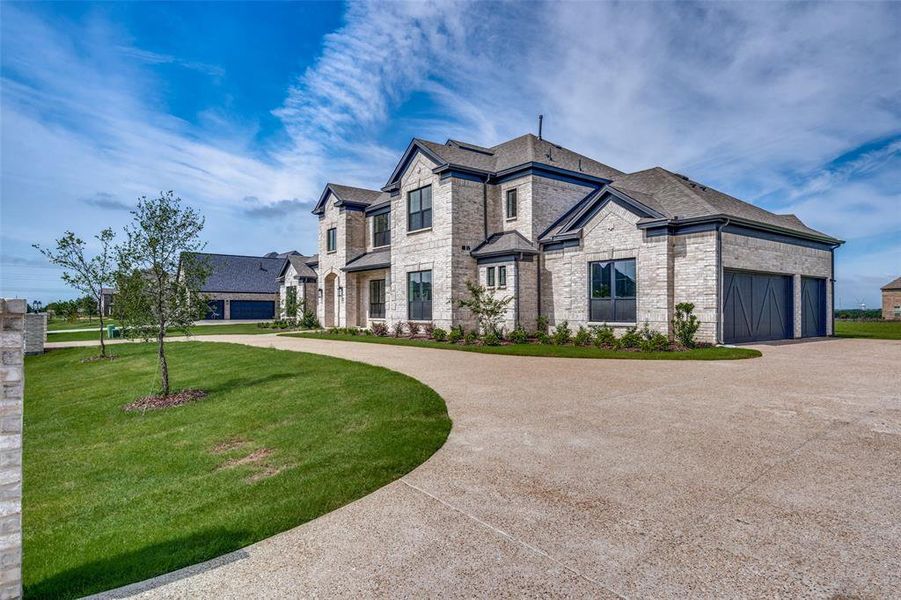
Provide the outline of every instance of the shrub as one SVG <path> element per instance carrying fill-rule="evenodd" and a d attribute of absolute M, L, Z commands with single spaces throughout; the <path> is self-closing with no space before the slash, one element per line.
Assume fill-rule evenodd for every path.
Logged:
<path fill-rule="evenodd" d="M 448 339 L 448 333 L 444 329 L 433 327 L 431 333 L 431 337 L 436 341 L 442 342 Z"/>
<path fill-rule="evenodd" d="M 314 312 L 304 306 L 301 318 L 299 322 L 300 326 L 304 328 L 311 329 L 317 329 L 322 328 Z"/>
<path fill-rule="evenodd" d="M 673 321 L 673 331 L 675 340 L 684 347 L 689 348 L 695 347 L 695 342 L 694 338 L 700 326 L 700 322 L 693 313 L 695 307 L 693 303 L 684 302 L 680 303 L 675 306 L 675 315 Z"/>
<path fill-rule="evenodd" d="M 605 324 L 604 326 L 594 327 L 594 344 L 600 348 L 608 348 L 608 349 L 617 347 L 617 339 L 613 329 Z"/>
<path fill-rule="evenodd" d="M 448 341 L 451 343 L 456 343 L 462 340 L 464 336 L 464 333 L 462 327 L 452 327 L 448 335 Z"/>
<path fill-rule="evenodd" d="M 422 330 L 426 337 L 431 338 L 433 337 L 433 333 L 435 328 L 434 323 L 429 322 L 422 325 Z"/>
<path fill-rule="evenodd" d="M 395 337 L 399 337 L 403 336 L 404 332 L 404 322 L 397 322 L 393 325 L 392 332 Z"/>
<path fill-rule="evenodd" d="M 590 331 L 583 326 L 580 326 L 577 332 L 574 337 L 573 342 L 576 346 L 590 346 L 592 343 L 592 335 Z"/>
<path fill-rule="evenodd" d="M 388 335 L 388 329 L 387 325 L 383 322 L 374 322 L 372 325 L 372 333 L 376 336 L 383 337 Z"/>
<path fill-rule="evenodd" d="M 638 331 L 636 327 L 629 327 L 626 331 L 617 341 L 617 347 L 622 348 L 631 349 L 640 348 L 642 340 L 642 336 Z"/>
<path fill-rule="evenodd" d="M 258 328 L 270 328 L 271 326 L 272 325 L 268 322 L 258 322 L 257 325 Z"/>
<path fill-rule="evenodd" d="M 483 343 L 487 346 L 497 346 L 501 344 L 501 340 L 500 336 L 493 332 L 488 332 L 490 333 L 485 334 L 483 338 Z"/>
<path fill-rule="evenodd" d="M 468 345 L 472 345 L 476 344 L 479 338 L 477 332 L 473 330 L 466 333 L 464 337 L 464 343 Z"/>
<path fill-rule="evenodd" d="M 549 345 L 554 343 L 553 338 L 543 331 L 539 331 L 536 333 L 536 337 L 539 343 Z"/>
<path fill-rule="evenodd" d="M 650 332 L 650 334 L 641 341 L 641 350 L 644 352 L 663 352 L 669 350 L 669 341 L 668 337 L 660 332 Z"/>
<path fill-rule="evenodd" d="M 547 333 L 548 329 L 548 323 L 549 325 L 548 317 L 544 315 L 539 315 L 536 320 L 536 329 L 538 333 Z"/>
<path fill-rule="evenodd" d="M 494 291 L 490 291 L 485 287 L 468 280 L 465 283 L 469 294 L 468 298 L 457 300 L 457 306 L 468 309 L 476 318 L 479 328 L 485 332 L 497 333 L 499 325 L 509 305 L 514 300 L 512 296 L 500 298 L 495 297 Z"/>
<path fill-rule="evenodd" d="M 408 327 L 410 337 L 414 337 L 419 334 L 421 327 L 419 323 L 411 321 L 407 321 L 407 329 Z"/>
<path fill-rule="evenodd" d="M 564 320 L 556 326 L 553 336 L 553 342 L 557 345 L 564 345 L 570 343 L 572 334 L 567 321 Z"/>
<path fill-rule="evenodd" d="M 511 332 L 509 338 L 512 343 L 517 344 L 522 344 L 527 343 L 528 339 L 528 335 L 526 331 L 522 328 L 518 327 Z"/>

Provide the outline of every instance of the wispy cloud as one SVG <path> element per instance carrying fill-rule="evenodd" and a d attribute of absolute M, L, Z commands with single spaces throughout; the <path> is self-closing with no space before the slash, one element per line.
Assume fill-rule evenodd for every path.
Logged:
<path fill-rule="evenodd" d="M 96 192 L 95 194 L 80 199 L 84 204 L 95 207 L 108 210 L 114 210 L 129 211 L 134 207 L 115 198 L 115 196 L 106 192 Z"/>
<path fill-rule="evenodd" d="M 212 77 L 218 78 L 224 76 L 225 72 L 222 67 L 194 61 L 187 61 L 171 55 L 152 52 L 129 46 L 119 46 L 117 49 L 121 55 L 138 60 L 147 64 L 170 64 L 178 66 L 203 73 Z"/>
<path fill-rule="evenodd" d="M 246 206 L 242 208 L 243 215 L 253 218 L 269 219 L 282 218 L 289 216 L 309 213 L 314 207 L 316 203 L 309 201 L 304 201 L 297 199 L 285 199 L 273 202 L 265 203 L 261 202 L 257 197 L 250 196 L 244 198 Z"/>

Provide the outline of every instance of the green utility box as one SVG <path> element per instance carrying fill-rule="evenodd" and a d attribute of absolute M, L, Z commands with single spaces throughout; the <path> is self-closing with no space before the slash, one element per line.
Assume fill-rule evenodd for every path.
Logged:
<path fill-rule="evenodd" d="M 107 338 L 110 339 L 117 338 L 121 337 L 121 330 L 114 325 L 107 325 Z"/>

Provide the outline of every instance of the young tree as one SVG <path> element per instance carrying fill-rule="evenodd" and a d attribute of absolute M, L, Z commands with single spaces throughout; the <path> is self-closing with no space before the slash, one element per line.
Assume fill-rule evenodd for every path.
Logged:
<path fill-rule="evenodd" d="M 298 313 L 298 307 L 297 286 L 286 286 L 286 292 L 285 309 L 287 318 L 296 318 Z"/>
<path fill-rule="evenodd" d="M 169 191 L 154 199 L 140 198 L 136 207 L 132 223 L 125 228 L 126 240 L 118 249 L 119 268 L 116 277 L 118 293 L 114 309 L 127 336 L 147 340 L 156 339 L 161 383 L 161 396 L 170 394 L 169 372 L 164 343 L 167 330 L 179 330 L 189 335 L 189 329 L 195 320 L 202 319 L 207 309 L 207 299 L 199 292 L 209 274 L 208 266 L 195 255 L 205 247 L 199 236 L 204 226 L 204 219 L 197 211 L 182 205 L 181 199 Z"/>
<path fill-rule="evenodd" d="M 463 299 L 457 301 L 459 307 L 466 308 L 470 310 L 476 318 L 480 328 L 484 333 L 499 334 L 499 325 L 513 297 L 509 296 L 502 298 L 497 298 L 483 286 L 468 280 L 465 284 L 469 293 L 469 298 Z"/>
<path fill-rule="evenodd" d="M 100 243 L 100 252 L 90 259 L 85 254 L 85 242 L 70 231 L 65 232 L 64 236 L 56 241 L 56 249 L 43 248 L 35 243 L 34 247 L 38 250 L 54 264 L 64 268 L 62 279 L 70 286 L 88 295 L 99 305 L 103 287 L 111 285 L 114 279 L 113 256 L 112 242 L 115 236 L 111 228 L 106 228 L 95 237 Z M 100 356 L 107 357 L 103 327 L 103 318 L 101 314 L 100 321 Z M 73 300 L 70 306 L 77 312 L 78 304 Z"/>

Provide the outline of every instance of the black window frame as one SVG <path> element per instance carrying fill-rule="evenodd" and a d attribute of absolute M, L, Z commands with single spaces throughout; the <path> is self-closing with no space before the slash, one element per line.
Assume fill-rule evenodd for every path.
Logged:
<path fill-rule="evenodd" d="M 386 306 L 386 279 L 374 279 L 369 281 L 369 314 L 370 318 L 384 319 Z"/>
<path fill-rule="evenodd" d="M 407 289 L 408 319 L 412 321 L 432 321 L 432 270 L 428 270 L 412 271 L 407 273 Z M 427 283 L 427 287 L 422 286 Z"/>
<path fill-rule="evenodd" d="M 588 304 L 589 322 L 637 323 L 637 261 L 634 257 L 621 259 L 602 261 L 592 261 L 588 263 Z M 626 272 L 617 268 L 619 264 L 625 265 L 631 263 L 631 278 L 621 278 L 616 275 Z M 631 295 L 623 292 L 622 287 L 631 285 Z M 595 268 L 596 264 L 601 271 L 596 278 Z M 609 266 L 609 271 L 605 276 L 603 269 Z M 596 291 L 596 281 L 600 285 Z M 606 290 L 602 289 L 603 284 L 607 286 Z M 610 278 L 604 283 L 604 278 Z M 605 291 L 608 295 L 602 295 Z"/>
<path fill-rule="evenodd" d="M 518 218 L 518 199 L 517 188 L 506 190 L 505 199 L 505 211 L 506 219 L 512 220 Z"/>
<path fill-rule="evenodd" d="M 497 288 L 506 288 L 506 265 L 502 265 L 497 267 Z"/>
<path fill-rule="evenodd" d="M 486 267 L 486 287 L 491 288 L 496 287 L 495 272 L 495 267 Z"/>
<path fill-rule="evenodd" d="M 333 252 L 337 250 L 337 227 L 332 227 L 327 230 L 327 252 Z"/>
<path fill-rule="evenodd" d="M 390 246 L 391 238 L 391 228 L 390 213 L 382 213 L 372 217 L 373 221 L 373 247 Z M 380 231 L 377 227 L 377 223 L 381 220 L 384 220 L 385 229 Z"/>
<path fill-rule="evenodd" d="M 408 232 L 413 232 L 427 229 L 432 226 L 432 194 L 431 185 L 427 185 L 411 191 L 407 193 L 407 228 Z M 423 208 L 424 191 L 428 190 L 428 208 Z M 418 204 L 419 210 L 413 211 L 413 201 L 416 197 Z"/>

